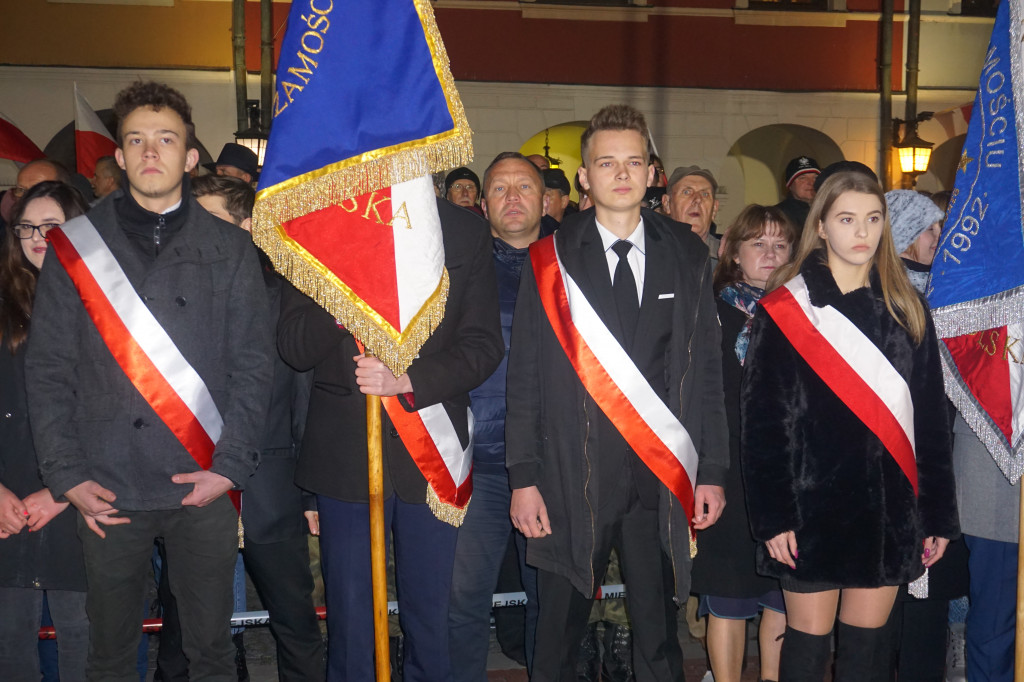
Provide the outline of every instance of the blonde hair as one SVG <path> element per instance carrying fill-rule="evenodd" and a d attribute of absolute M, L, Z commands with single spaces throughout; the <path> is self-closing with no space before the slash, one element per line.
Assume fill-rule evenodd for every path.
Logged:
<path fill-rule="evenodd" d="M 873 265 L 877 271 L 886 308 L 899 325 L 905 329 L 917 345 L 924 339 L 926 323 L 925 309 L 917 292 L 910 283 L 894 246 L 885 199 L 879 184 L 867 176 L 856 172 L 840 172 L 829 177 L 821 186 L 811 204 L 796 255 L 792 262 L 776 271 L 767 285 L 769 291 L 780 286 L 797 275 L 807 258 L 818 257 L 827 265 L 825 244 L 818 232 L 819 227 L 837 199 L 846 192 L 856 192 L 875 196 L 879 201 L 885 222 L 880 241 L 872 260 Z"/>

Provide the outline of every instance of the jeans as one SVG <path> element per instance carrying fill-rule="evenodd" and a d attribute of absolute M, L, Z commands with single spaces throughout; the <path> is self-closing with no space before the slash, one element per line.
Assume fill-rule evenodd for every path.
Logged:
<path fill-rule="evenodd" d="M 28 588 L 0 588 L 0 668 L 5 682 L 38 682 L 41 678 L 38 644 L 38 633 L 42 616 L 43 590 Z M 85 667 L 88 648 L 89 624 L 86 614 L 86 593 L 66 590 L 46 590 L 50 613 L 57 633 L 59 674 L 62 682 L 76 682 L 85 680 Z"/>
<path fill-rule="evenodd" d="M 485 680 L 490 637 L 490 619 L 492 600 L 510 533 L 514 532 L 509 515 L 511 493 L 506 475 L 473 473 L 473 493 L 463 525 L 459 528 L 452 579 L 452 590 L 448 619 L 448 630 L 453 682 L 479 682 Z M 525 637 L 528 663 L 532 663 L 532 650 L 537 618 L 536 569 L 525 565 L 525 539 L 517 533 L 517 538 L 524 589 L 527 596 L 526 630 Z"/>

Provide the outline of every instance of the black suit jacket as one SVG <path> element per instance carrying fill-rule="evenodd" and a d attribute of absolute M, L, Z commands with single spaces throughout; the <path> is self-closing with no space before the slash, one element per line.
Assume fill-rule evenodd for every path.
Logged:
<path fill-rule="evenodd" d="M 356 385 L 354 356 L 359 354 L 352 334 L 338 327 L 333 317 L 308 297 L 289 286 L 284 293 L 277 341 L 282 358 L 298 370 L 313 369 L 313 387 L 302 448 L 296 473 L 296 483 L 304 489 L 347 502 L 368 501 L 366 443 L 365 398 Z M 446 265 L 451 283 L 443 320 L 408 369 L 416 409 L 443 403 L 464 446 L 468 443 L 468 393 L 492 373 L 504 355 L 492 251 L 492 240 L 487 224 L 477 216 L 445 201 L 439 201 Z M 395 491 L 404 502 L 421 503 L 426 501 L 426 482 L 382 410 L 385 497 Z"/>
<path fill-rule="evenodd" d="M 528 542 L 528 562 L 566 577 L 584 594 L 593 594 L 594 510 L 601 506 L 599 479 L 606 476 L 608 436 L 602 428 L 593 428 L 604 416 L 585 390 L 551 328 L 541 304 L 532 266 L 529 259 L 523 271 L 513 326 L 508 375 L 506 435 L 506 459 L 512 488 L 538 486 L 545 501 L 553 534 Z M 647 379 L 688 431 L 700 455 L 699 484 L 723 485 L 728 465 L 728 446 L 721 373 L 720 330 L 712 294 L 708 251 L 703 242 L 684 225 L 644 209 L 646 252 L 644 293 L 631 355 Z M 612 331 L 618 331 L 618 321 L 607 264 L 592 210 L 568 217 L 553 237 L 565 268 Z M 667 488 L 658 483 L 663 546 L 676 564 L 677 595 L 685 595 L 689 589 L 687 514 Z M 666 333 L 663 320 L 671 320 Z"/>

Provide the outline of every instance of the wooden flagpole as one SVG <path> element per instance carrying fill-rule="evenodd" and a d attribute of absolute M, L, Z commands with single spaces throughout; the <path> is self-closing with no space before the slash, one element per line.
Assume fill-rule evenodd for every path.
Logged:
<path fill-rule="evenodd" d="M 1015 680 L 1024 680 L 1024 589 L 1024 576 L 1022 572 L 1024 565 L 1024 522 L 1020 522 L 1018 532 L 1018 566 L 1016 620 L 1015 649 Z M 1021 490 L 1021 496 L 1019 510 L 1019 521 L 1024 520 L 1024 480 L 1019 483 Z"/>
<path fill-rule="evenodd" d="M 381 436 L 381 401 L 378 396 L 366 395 L 366 404 L 370 529 L 371 569 L 375 644 L 375 665 L 377 682 L 390 682 L 389 633 L 388 628 L 384 516 L 382 451 Z"/>

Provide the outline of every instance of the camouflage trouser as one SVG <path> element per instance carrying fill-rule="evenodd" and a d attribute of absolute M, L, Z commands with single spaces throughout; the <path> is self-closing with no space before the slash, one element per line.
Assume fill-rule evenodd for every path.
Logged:
<path fill-rule="evenodd" d="M 588 623 L 602 622 L 629 627 L 630 623 L 623 597 L 614 599 L 605 599 L 594 602 Z M 606 573 L 603 584 L 622 584 L 622 576 L 619 559 L 616 549 L 612 549 L 610 555 Z"/>

